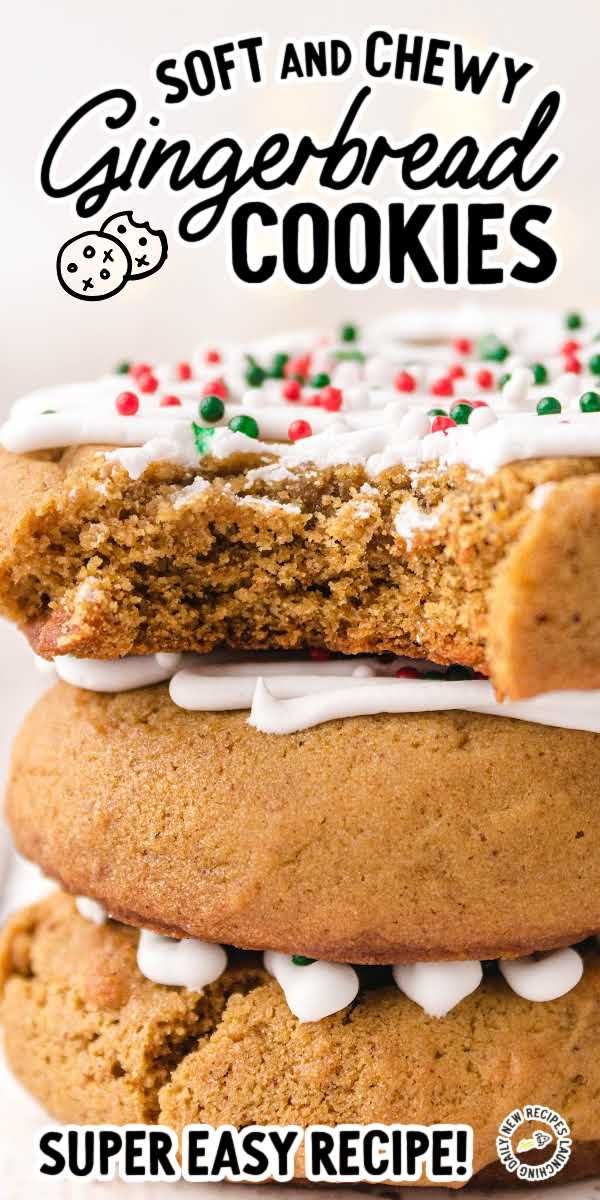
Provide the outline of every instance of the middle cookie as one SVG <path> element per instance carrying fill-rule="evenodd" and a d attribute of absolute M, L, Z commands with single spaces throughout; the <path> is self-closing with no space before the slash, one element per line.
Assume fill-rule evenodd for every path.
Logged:
<path fill-rule="evenodd" d="M 345 962 L 379 963 L 510 957 L 577 942 L 600 930 L 600 863 L 597 782 L 600 772 L 599 735 L 459 712 L 361 717 L 332 722 L 282 738 L 250 729 L 243 713 L 197 713 L 175 707 L 164 684 L 108 696 L 91 693 L 60 683 L 40 700 L 28 718 L 16 742 L 8 800 L 8 817 L 19 849 L 72 893 L 88 896 L 124 921 L 170 933 Z"/>

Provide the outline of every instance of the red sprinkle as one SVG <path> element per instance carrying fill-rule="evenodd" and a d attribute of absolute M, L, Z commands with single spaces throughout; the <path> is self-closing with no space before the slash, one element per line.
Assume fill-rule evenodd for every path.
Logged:
<path fill-rule="evenodd" d="M 438 396 L 449 396 L 453 395 L 453 382 L 451 378 L 447 377 L 443 377 L 433 382 L 431 386 L 431 394 Z"/>
<path fill-rule="evenodd" d="M 464 368 L 461 364 L 457 364 L 450 367 L 447 373 L 447 377 L 452 380 L 464 377 L 466 373 Z"/>
<path fill-rule="evenodd" d="M 581 373 L 582 369 L 582 364 L 576 357 L 572 356 L 565 359 L 564 368 L 565 372 L 577 374 Z"/>
<path fill-rule="evenodd" d="M 320 401 L 322 407 L 328 411 L 335 412 L 341 410 L 343 399 L 343 395 L 340 389 L 330 385 L 325 387 L 321 392 Z"/>
<path fill-rule="evenodd" d="M 282 397 L 289 402 L 294 403 L 299 401 L 301 397 L 301 384 L 295 379 L 290 379 L 283 384 L 282 389 Z"/>
<path fill-rule="evenodd" d="M 462 401 L 465 403 L 469 403 L 472 408 L 489 407 L 488 403 L 482 400 L 475 400 L 471 401 Z"/>
<path fill-rule="evenodd" d="M 177 396 L 173 395 L 165 395 L 160 401 L 160 406 L 162 407 L 181 406 L 181 400 Z"/>
<path fill-rule="evenodd" d="M 470 354 L 472 350 L 472 343 L 470 339 L 463 337 L 458 337 L 453 344 L 454 348 L 458 353 L 465 354 Z"/>
<path fill-rule="evenodd" d="M 155 392 L 159 386 L 156 377 L 149 372 L 139 375 L 137 378 L 137 383 L 140 391 L 145 394 L 150 394 Z"/>
<path fill-rule="evenodd" d="M 288 359 L 284 367 L 284 376 L 288 379 L 299 377 L 304 379 L 310 374 L 310 355 L 306 355 Z"/>
<path fill-rule="evenodd" d="M 288 432 L 288 436 L 290 440 L 294 442 L 301 439 L 312 435 L 312 427 L 308 421 L 302 420 L 296 420 L 289 425 Z"/>
<path fill-rule="evenodd" d="M 493 387 L 494 383 L 494 377 L 493 372 L 486 368 L 482 368 L 476 373 L 475 380 L 478 385 L 479 386 L 484 389 L 489 389 Z"/>
<path fill-rule="evenodd" d="M 431 426 L 431 432 L 434 433 L 440 431 L 446 433 L 449 428 L 456 426 L 456 422 L 451 418 L 446 416 L 436 416 L 432 419 Z"/>
<path fill-rule="evenodd" d="M 206 350 L 205 355 L 205 360 L 207 364 L 215 364 L 221 362 L 221 355 L 219 351 L 211 348 Z"/>
<path fill-rule="evenodd" d="M 228 398 L 228 389 L 225 381 L 221 378 L 217 378 L 205 384 L 202 389 L 202 396 L 205 397 L 214 395 L 224 401 Z"/>
<path fill-rule="evenodd" d="M 115 403 L 116 408 L 119 413 L 124 416 L 133 415 L 139 410 L 139 400 L 136 394 L 128 391 L 124 391 L 117 396 Z"/>
<path fill-rule="evenodd" d="M 329 661 L 331 657 L 331 653 L 327 650 L 323 648 L 310 648 L 308 652 L 310 658 L 314 661 Z"/>
<path fill-rule="evenodd" d="M 575 339 L 570 339 L 565 342 L 561 348 L 561 353 L 568 356 L 572 355 L 580 349 L 580 342 Z"/>
<path fill-rule="evenodd" d="M 413 392 L 416 388 L 416 381 L 413 375 L 405 371 L 401 371 L 396 376 L 394 380 L 395 389 L 401 392 Z"/>
<path fill-rule="evenodd" d="M 139 363 L 131 366 L 129 373 L 136 379 L 140 376 L 146 374 L 150 374 L 152 370 L 151 365 L 144 363 Z"/>
<path fill-rule="evenodd" d="M 398 669 L 395 673 L 395 678 L 408 678 L 412 679 L 419 678 L 419 672 L 415 668 L 409 667 L 405 667 Z"/>
<path fill-rule="evenodd" d="M 177 378 L 181 381 L 185 381 L 191 379 L 192 375 L 192 369 L 189 362 L 183 361 L 177 364 L 176 372 Z"/>

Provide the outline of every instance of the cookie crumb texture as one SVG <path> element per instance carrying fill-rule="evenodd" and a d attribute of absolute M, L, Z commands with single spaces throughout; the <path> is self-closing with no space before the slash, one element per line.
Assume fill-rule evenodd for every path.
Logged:
<path fill-rule="evenodd" d="M 205 457 L 199 465 L 208 484 L 181 495 L 197 477 L 193 471 L 165 463 L 155 464 L 137 481 L 92 447 L 67 451 L 54 462 L 49 456 L 0 454 L 0 609 L 24 627 L 36 651 L 48 657 L 62 653 L 101 658 L 160 651 L 207 651 L 220 644 L 246 649 L 324 646 L 344 653 L 390 652 L 465 664 L 491 676 L 500 693 L 516 698 L 559 688 L 600 686 L 600 615 L 595 590 L 585 583 L 600 573 L 600 541 L 597 536 L 600 484 L 596 459 L 537 460 L 505 467 L 489 478 L 475 477 L 462 465 L 443 470 L 426 465 L 416 472 L 399 465 L 370 481 L 361 466 L 348 465 L 319 469 L 308 464 L 267 477 L 250 474 L 265 458 L 246 456 L 220 463 Z M 554 482 L 540 508 L 530 505 L 533 489 Z M 410 500 L 410 532 L 398 516 L 405 501 Z"/>
<path fill-rule="evenodd" d="M 135 964 L 136 932 L 113 923 L 99 929 L 79 917 L 70 898 L 58 894 L 16 916 L 7 926 L 0 948 L 1 1014 L 9 1063 L 17 1076 L 57 1120 L 76 1123 L 162 1122 L 180 1131 L 189 1121 L 242 1126 L 251 1123 L 432 1123 L 449 1118 L 475 1127 L 476 1172 L 496 1162 L 495 1139 L 500 1121 L 515 1107 L 540 1096 L 569 1120 L 577 1147 L 581 1147 L 586 1171 L 597 1170 L 600 1158 L 594 1143 L 600 1140 L 600 966 L 596 953 L 590 956 L 582 982 L 572 994 L 541 1007 L 519 999 L 494 975 L 442 1022 L 430 1018 L 393 988 L 385 986 L 361 993 L 352 1008 L 318 1023 L 302 1025 L 290 1014 L 277 984 L 247 955 L 201 994 L 155 985 L 142 978 Z"/>
<path fill-rule="evenodd" d="M 18 849 L 73 894 L 89 896 L 122 920 L 163 931 L 255 949 L 267 948 L 345 962 L 381 963 L 510 957 L 576 943 L 600 930 L 600 860 L 598 851 L 600 736 L 467 713 L 429 713 L 345 719 L 282 738 L 261 734 L 247 725 L 245 713 L 194 713 L 175 707 L 165 684 L 113 695 L 89 693 L 61 683 L 44 695 L 28 717 L 15 743 L 6 810 Z"/>

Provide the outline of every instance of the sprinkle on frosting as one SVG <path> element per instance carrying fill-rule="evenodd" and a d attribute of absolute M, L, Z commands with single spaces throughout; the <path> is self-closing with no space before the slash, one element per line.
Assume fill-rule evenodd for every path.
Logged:
<path fill-rule="evenodd" d="M 598 318 L 582 320 L 577 339 L 564 342 L 563 320 L 550 314 L 496 313 L 490 335 L 485 314 L 468 307 L 440 314 L 416 313 L 381 322 L 357 334 L 350 350 L 342 330 L 328 338 L 304 332 L 250 346 L 225 346 L 217 352 L 219 376 L 215 376 L 214 349 L 201 347 L 188 363 L 123 365 L 98 381 L 35 392 L 17 402 L 0 433 L 2 445 L 17 453 L 71 445 L 102 444 L 115 447 L 106 455 L 137 479 L 151 463 L 167 460 L 189 468 L 205 455 L 223 459 L 237 453 L 275 457 L 282 465 L 363 463 L 372 477 L 394 464 L 438 461 L 443 467 L 462 462 L 478 473 L 492 473 L 505 463 L 543 456 L 600 455 L 600 403 L 595 392 L 600 360 L 593 334 Z M 430 417 L 432 395 L 448 402 Z M 131 380 L 131 390 L 123 390 L 124 379 Z"/>

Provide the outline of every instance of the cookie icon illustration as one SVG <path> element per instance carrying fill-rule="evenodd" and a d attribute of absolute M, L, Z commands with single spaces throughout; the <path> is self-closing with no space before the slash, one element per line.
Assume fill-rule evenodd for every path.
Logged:
<path fill-rule="evenodd" d="M 98 301 L 117 294 L 132 276 L 132 260 L 128 249 L 116 238 L 105 232 L 87 232 L 75 236 L 64 244 L 57 257 L 57 274 L 62 287 L 72 296 L 83 300 Z"/>
<path fill-rule="evenodd" d="M 131 275 L 132 280 L 143 278 L 157 272 L 166 259 L 168 251 L 167 239 L 163 231 L 152 229 L 148 223 L 134 221 L 132 211 L 123 211 L 108 218 L 101 227 L 102 231 L 118 239 L 130 254 L 132 262 Z"/>

